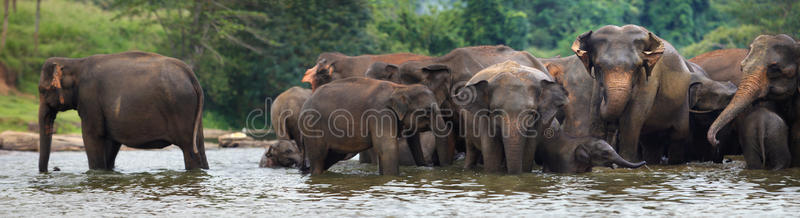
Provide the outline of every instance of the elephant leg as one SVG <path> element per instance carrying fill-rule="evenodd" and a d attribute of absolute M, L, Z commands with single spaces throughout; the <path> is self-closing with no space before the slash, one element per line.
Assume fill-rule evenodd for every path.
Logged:
<path fill-rule="evenodd" d="M 755 134 L 744 132 L 739 132 L 739 138 L 742 150 L 743 156 L 746 162 L 746 169 L 762 169 L 762 165 L 763 161 L 759 144 L 757 137 L 753 137 Z"/>
<path fill-rule="evenodd" d="M 768 165 L 771 169 L 775 170 L 787 168 L 791 167 L 792 161 L 792 153 L 789 142 L 789 128 L 786 124 L 783 119 L 779 119 L 770 123 L 766 124 L 765 139 L 763 139 L 762 149 L 766 149 L 762 154 L 766 156 Z M 776 113 L 775 117 L 778 117 Z"/>
<path fill-rule="evenodd" d="M 328 146 L 322 143 L 320 139 L 315 138 L 312 140 L 307 140 L 305 153 L 305 160 L 308 165 L 306 166 L 310 168 L 310 173 L 313 175 L 317 175 L 321 174 L 326 170 L 325 165 L 328 154 Z"/>
<path fill-rule="evenodd" d="M 484 166 L 484 170 L 489 173 L 500 173 L 505 172 L 503 163 L 504 155 L 503 144 L 497 140 L 497 138 L 489 136 L 484 134 L 481 138 L 481 150 L 483 158 Z"/>
<path fill-rule="evenodd" d="M 193 132 L 183 133 L 183 135 L 188 136 L 179 141 L 176 145 L 181 148 L 184 158 L 185 170 L 205 169 L 209 169 L 208 164 L 205 153 L 202 131 L 198 133 L 196 140 L 197 140 L 197 153 L 194 152 L 194 147 L 192 138 Z"/>
<path fill-rule="evenodd" d="M 668 158 L 668 164 L 682 164 L 686 162 L 686 145 L 690 144 L 690 140 L 691 134 L 689 130 L 689 124 L 688 113 L 686 113 L 681 119 L 671 132 L 669 137 L 670 139 L 667 152 Z"/>
<path fill-rule="evenodd" d="M 108 161 L 116 156 L 116 152 L 112 152 L 113 148 L 115 147 L 113 141 L 100 136 L 94 135 L 90 135 L 84 134 L 83 139 L 86 152 L 90 169 L 95 170 L 113 170 L 113 160 L 109 163 Z M 114 153 L 113 157 L 110 156 Z"/>
<path fill-rule="evenodd" d="M 444 136 L 444 140 L 446 140 L 446 146 L 436 146 L 435 150 L 436 154 L 436 159 L 438 160 L 439 166 L 448 166 L 452 164 L 455 152 L 456 145 L 457 141 L 456 134 L 452 133 Z M 437 137 L 442 137 L 440 136 L 434 136 Z"/>
<path fill-rule="evenodd" d="M 380 137 L 373 137 L 373 144 L 378 146 L 374 147 L 377 151 L 378 160 L 379 166 L 379 173 L 382 175 L 392 175 L 396 176 L 399 175 L 399 166 L 398 151 L 399 153 L 397 138 L 393 137 L 382 136 Z"/>
<path fill-rule="evenodd" d="M 106 147 L 105 152 L 106 150 L 106 165 L 107 169 L 113 169 L 115 166 L 115 159 L 120 149 L 121 145 L 122 144 L 114 141 L 110 141 L 110 146 Z"/>
<path fill-rule="evenodd" d="M 623 116 L 620 121 L 619 130 L 619 148 L 618 153 L 625 159 L 632 162 L 639 162 L 641 159 L 639 141 L 640 136 L 645 114 L 635 112 L 638 110 L 631 110 L 629 114 Z"/>
<path fill-rule="evenodd" d="M 791 163 L 791 167 L 800 167 L 800 121 L 796 121 L 792 124 L 790 132 L 791 136 L 791 144 L 789 144 L 790 153 L 792 158 Z"/>
<path fill-rule="evenodd" d="M 359 153 L 359 163 L 373 163 L 371 159 L 371 153 L 372 149 L 368 149 L 368 150 L 363 151 Z"/>
<path fill-rule="evenodd" d="M 424 166 L 426 165 L 422 147 L 420 140 L 420 133 L 416 133 L 412 135 L 405 138 L 406 142 L 406 144 L 408 147 L 413 158 L 413 161 L 416 166 Z"/>
<path fill-rule="evenodd" d="M 474 146 L 478 146 L 480 145 L 475 145 L 471 140 L 467 140 L 465 149 L 466 149 L 464 164 L 464 169 L 474 169 L 475 166 L 477 162 L 478 156 L 480 153 L 476 147 Z"/>

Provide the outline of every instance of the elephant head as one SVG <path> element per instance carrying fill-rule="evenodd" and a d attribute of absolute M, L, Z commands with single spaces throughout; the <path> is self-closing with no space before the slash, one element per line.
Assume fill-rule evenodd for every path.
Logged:
<path fill-rule="evenodd" d="M 391 94 L 388 107 L 396 114 L 398 119 L 403 127 L 404 134 L 416 134 L 423 131 L 439 130 L 444 125 L 436 99 L 428 88 L 422 85 L 399 85 Z"/>
<path fill-rule="evenodd" d="M 304 75 L 302 82 L 310 83 L 313 91 L 320 86 L 328 83 L 332 81 L 334 72 L 336 69 L 335 65 L 337 61 L 346 57 L 345 55 L 337 52 L 327 52 L 320 54 L 317 60 L 315 66 L 307 70 Z"/>
<path fill-rule="evenodd" d="M 365 77 L 380 80 L 389 81 L 397 83 L 401 83 L 398 73 L 399 69 L 396 65 L 386 63 L 382 62 L 375 62 L 369 67 L 365 73 Z"/>
<path fill-rule="evenodd" d="M 688 94 L 689 106 L 693 113 L 701 113 L 723 109 L 729 103 L 737 89 L 737 88 L 732 82 L 726 81 L 716 81 L 709 78 L 705 71 L 698 65 L 688 61 L 685 61 L 689 68 L 691 73 L 691 81 Z"/>
<path fill-rule="evenodd" d="M 49 58 L 45 62 L 42 68 L 38 87 L 39 91 L 39 111 L 40 151 L 39 171 L 46 172 L 49 159 L 51 145 L 52 135 L 55 131 L 53 124 L 58 112 L 77 108 L 77 102 L 76 95 L 79 76 L 82 71 L 81 61 L 76 59 L 60 58 Z"/>
<path fill-rule="evenodd" d="M 648 79 L 655 65 L 659 60 L 665 48 L 663 41 L 652 33 L 642 27 L 631 25 L 621 27 L 609 25 L 602 27 L 596 31 L 590 31 L 579 35 L 572 45 L 572 49 L 581 60 L 589 73 L 601 84 L 603 90 L 602 94 L 603 98 L 600 108 L 601 116 L 606 120 L 615 120 L 624 112 L 630 99 L 634 84 L 641 79 Z"/>
<path fill-rule="evenodd" d="M 646 162 L 632 163 L 624 159 L 604 140 L 593 138 L 589 138 L 575 148 L 574 154 L 578 167 L 578 172 L 591 172 L 591 168 L 595 166 L 600 166 L 613 168 L 615 163 L 618 166 L 628 168 L 637 168 L 646 164 Z"/>
<path fill-rule="evenodd" d="M 792 38 L 783 34 L 774 36 L 768 35 L 759 35 L 750 45 L 750 49 L 741 65 L 744 75 L 733 98 L 727 106 L 710 127 L 706 137 L 712 145 L 717 145 L 716 133 L 734 118 L 757 99 L 766 99 L 778 101 L 783 101 L 797 94 L 798 86 L 798 64 L 800 60 L 800 45 Z"/>
<path fill-rule="evenodd" d="M 406 138 L 417 165 L 421 166 L 425 164 L 419 137 L 420 132 L 433 131 L 435 138 L 436 149 L 439 153 L 440 158 L 445 157 L 443 153 L 447 147 L 447 137 L 449 128 L 445 123 L 441 115 L 440 109 L 436 100 L 433 94 L 426 86 L 418 85 L 399 85 L 391 94 L 387 107 L 393 111 L 397 118 L 401 126 L 401 137 Z"/>
<path fill-rule="evenodd" d="M 478 122 L 489 126 L 478 127 L 488 131 L 489 137 L 494 137 L 498 132 L 502 134 L 502 140 L 508 173 L 522 173 L 525 157 L 533 157 L 538 143 L 536 137 L 544 124 L 549 124 L 566 103 L 566 91 L 551 78 L 548 74 L 537 69 L 520 65 L 513 61 L 507 61 L 503 63 L 493 65 L 477 73 L 454 98 L 462 99 L 468 99 L 463 107 L 479 116 L 466 119 L 480 119 L 487 115 L 490 122 Z"/>
<path fill-rule="evenodd" d="M 303 155 L 296 144 L 293 140 L 278 140 L 275 144 L 266 146 L 266 150 L 259 163 L 259 166 L 263 168 L 290 167 L 299 167 L 303 160 Z"/>

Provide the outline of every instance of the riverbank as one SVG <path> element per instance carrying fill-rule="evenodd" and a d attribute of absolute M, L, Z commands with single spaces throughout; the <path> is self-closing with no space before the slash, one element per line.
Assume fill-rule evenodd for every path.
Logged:
<path fill-rule="evenodd" d="M 218 149 L 222 147 L 228 148 L 239 147 L 263 147 L 267 145 L 273 144 L 276 140 L 256 140 L 249 137 L 231 138 L 230 135 L 234 132 L 215 129 L 205 129 L 203 132 L 205 138 L 204 143 L 206 150 Z M 0 132 L 0 151 L 21 151 L 36 152 L 39 148 L 39 134 L 30 132 L 10 131 Z M 76 133 L 68 134 L 54 134 L 52 140 L 51 151 L 84 151 L 84 146 L 82 136 Z M 121 150 L 142 150 L 125 146 L 122 146 Z M 174 146 L 169 146 L 163 149 L 179 149 Z M 0 152 L 1 155 L 8 152 Z M 218 142 L 222 142 L 221 146 Z"/>

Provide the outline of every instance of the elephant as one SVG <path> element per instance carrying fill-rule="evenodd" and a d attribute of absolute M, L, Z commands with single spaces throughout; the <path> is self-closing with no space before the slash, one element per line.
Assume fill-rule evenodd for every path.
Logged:
<path fill-rule="evenodd" d="M 377 151 L 380 173 L 384 175 L 399 175 L 398 156 L 398 139 L 406 138 L 415 162 L 418 166 L 425 165 L 423 154 L 419 140 L 419 132 L 435 130 L 437 151 L 446 147 L 442 131 L 444 123 L 433 94 L 428 88 L 422 85 L 403 85 L 385 81 L 357 77 L 333 81 L 319 88 L 303 106 L 301 116 L 302 143 L 305 148 L 303 172 L 318 176 L 349 153 L 360 152 L 374 147 Z"/>
<path fill-rule="evenodd" d="M 721 110 L 730 102 L 737 88 L 731 81 L 717 81 L 710 78 L 713 77 L 706 72 L 697 64 L 687 61 L 686 63 L 690 70 L 691 76 L 688 98 L 690 110 L 690 127 L 692 131 L 691 145 L 686 148 L 686 161 L 710 161 L 721 163 L 725 155 L 739 154 L 739 146 L 737 141 L 731 136 L 736 133 L 732 128 L 725 130 L 724 134 L 727 140 L 724 147 L 717 147 L 713 146 L 705 140 L 705 134 L 711 124 L 716 118 Z"/>
<path fill-rule="evenodd" d="M 512 174 L 518 174 L 524 172 L 531 172 L 537 147 L 541 142 L 543 137 L 539 136 L 538 132 L 544 132 L 549 123 L 553 121 L 558 113 L 563 111 L 563 107 L 567 102 L 567 92 L 550 75 L 535 68 L 523 66 L 513 61 L 506 61 L 486 68 L 474 75 L 454 98 L 469 99 L 460 105 L 467 140 L 467 152 L 463 167 L 468 168 L 474 167 L 478 160 L 478 155 L 482 153 L 484 170 L 491 173 L 504 172 Z"/>
<path fill-rule="evenodd" d="M 293 168 L 298 166 L 303 163 L 303 153 L 302 153 L 294 140 L 286 140 L 280 139 L 273 144 L 266 147 L 264 152 L 259 163 L 259 167 L 264 168 L 269 168 L 288 167 Z"/>
<path fill-rule="evenodd" d="M 302 78 L 302 82 L 310 83 L 313 91 L 319 87 L 334 80 L 353 77 L 363 77 L 365 72 L 370 65 L 375 62 L 383 62 L 393 64 L 400 64 L 407 61 L 427 59 L 431 57 L 409 53 L 401 53 L 377 55 L 371 55 L 349 56 L 336 52 L 326 52 L 319 55 L 316 62 L 315 66 L 307 70 Z"/>
<path fill-rule="evenodd" d="M 482 154 L 484 166 L 484 170 L 491 173 L 506 172 L 510 174 L 518 174 L 524 172 L 531 172 L 537 147 L 546 135 L 540 135 L 549 124 L 563 108 L 566 103 L 566 92 L 550 75 L 535 68 L 523 66 L 513 61 L 506 61 L 486 68 L 474 75 L 454 98 L 467 99 L 460 107 L 467 138 L 465 168 L 473 168 L 477 162 L 478 155 Z"/>
<path fill-rule="evenodd" d="M 736 122 L 738 134 L 738 138 L 746 163 L 747 169 L 771 169 L 776 170 L 790 167 L 792 159 L 791 152 L 788 145 L 789 135 L 789 128 L 781 117 L 766 106 L 756 106 L 749 111 L 742 113 L 743 117 L 737 118 Z"/>
<path fill-rule="evenodd" d="M 453 129 L 449 130 L 448 138 L 450 147 L 445 155 L 435 155 L 444 159 L 438 159 L 439 165 L 451 165 L 456 150 L 465 151 L 463 140 L 464 136 L 456 133 L 462 132 L 459 115 L 458 100 L 452 98 L 474 74 L 491 65 L 503 62 L 507 60 L 513 60 L 521 65 L 535 68 L 543 72 L 547 72 L 543 65 L 532 55 L 523 51 L 517 51 L 507 46 L 500 45 L 496 46 L 478 46 L 457 48 L 442 56 L 438 57 L 404 62 L 400 65 L 386 64 L 382 72 L 396 72 L 399 83 L 406 84 L 422 84 L 428 87 L 435 95 L 437 101 L 440 105 L 445 122 L 452 123 Z"/>
<path fill-rule="evenodd" d="M 589 31 L 578 36 L 571 48 L 582 62 L 600 89 L 601 102 L 593 107 L 598 107 L 601 118 L 618 131 L 616 143 L 618 147 L 617 151 L 627 160 L 634 161 L 644 160 L 649 163 L 662 163 L 663 156 L 667 157 L 665 163 L 674 164 L 684 163 L 685 147 L 690 138 L 689 121 L 689 107 L 687 97 L 691 76 L 684 59 L 671 44 L 642 27 L 634 25 L 617 26 L 609 25 L 600 28 L 596 31 Z M 640 138 L 647 139 L 664 138 L 669 144 L 664 147 L 663 143 L 651 143 L 640 141 Z"/>
<path fill-rule="evenodd" d="M 800 166 L 800 140 L 800 120 L 798 120 L 800 109 L 797 105 L 800 101 L 800 94 L 798 94 L 798 63 L 800 63 L 800 44 L 792 38 L 784 34 L 777 35 L 760 35 L 754 39 L 745 58 L 741 63 L 741 68 L 744 74 L 738 89 L 733 98 L 713 123 L 707 133 L 707 140 L 713 145 L 718 145 L 717 134 L 721 129 L 727 125 L 736 117 L 740 115 L 755 102 L 768 102 L 774 105 L 775 113 L 788 124 L 790 137 L 788 141 L 791 155 L 793 157 L 791 167 Z"/>
<path fill-rule="evenodd" d="M 747 49 L 740 49 L 722 49 L 704 53 L 690 59 L 689 61 L 696 64 L 706 72 L 707 72 L 711 79 L 717 81 L 728 81 L 738 86 L 743 74 L 740 67 L 740 63 L 745 57 L 748 51 Z"/>
<path fill-rule="evenodd" d="M 47 59 L 43 65 L 39 83 L 39 104 L 40 146 L 39 171 L 46 173 L 54 128 L 53 124 L 58 112 L 75 109 L 81 118 L 82 133 L 90 169 L 99 170 L 113 170 L 116 156 L 122 143 L 129 147 L 146 149 L 161 148 L 174 144 L 182 149 L 186 169 L 208 169 L 203 140 L 202 128 L 203 91 L 192 69 L 181 60 L 146 52 L 132 51 L 123 53 L 95 55 L 84 58 L 67 58 L 55 57 Z"/>
<path fill-rule="evenodd" d="M 278 139 L 283 140 L 294 140 L 296 145 L 302 145 L 301 138 L 301 133 L 298 124 L 299 116 L 302 107 L 306 100 L 310 98 L 311 94 L 311 90 L 295 86 L 288 89 L 276 97 L 271 106 L 270 113 L 271 124 Z M 302 148 L 298 149 L 302 152 Z"/>
<path fill-rule="evenodd" d="M 615 151 L 611 145 L 604 140 L 593 137 L 585 136 L 570 136 L 557 121 L 551 123 L 551 129 L 556 129 L 556 135 L 550 138 L 546 139 L 546 142 L 539 146 L 536 155 L 537 162 L 541 163 L 543 172 L 560 173 L 580 173 L 591 172 L 593 167 L 598 166 L 611 167 L 613 168 L 615 164 L 621 167 L 630 168 L 638 168 L 646 164 L 646 162 L 632 163 L 624 159 Z"/>
<path fill-rule="evenodd" d="M 732 82 L 728 81 L 720 81 L 714 80 L 698 65 L 689 61 L 684 61 L 690 70 L 691 76 L 688 94 L 689 107 L 692 112 L 701 113 L 717 110 L 722 110 L 731 100 L 737 89 L 736 85 Z"/>

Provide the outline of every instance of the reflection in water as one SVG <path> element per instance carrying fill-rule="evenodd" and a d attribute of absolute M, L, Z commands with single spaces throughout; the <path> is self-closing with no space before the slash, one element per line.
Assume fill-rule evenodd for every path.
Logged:
<path fill-rule="evenodd" d="M 727 215 L 742 216 L 751 214 L 783 216 L 795 216 L 800 213 L 800 168 L 779 171 L 745 170 L 741 160 L 723 164 L 697 163 L 674 166 L 651 166 L 634 170 L 597 168 L 594 173 L 571 175 L 535 173 L 514 176 L 485 174 L 477 170 L 462 170 L 459 164 L 445 168 L 401 167 L 401 176 L 377 176 L 377 167 L 350 161 L 341 162 L 324 175 L 309 177 L 290 169 L 266 169 L 257 167 L 262 149 L 226 149 L 207 151 L 212 170 L 185 172 L 180 152 L 167 150 L 151 151 L 124 151 L 119 154 L 116 172 L 87 171 L 86 156 L 81 152 L 54 152 L 51 158 L 51 166 L 58 166 L 62 171 L 39 175 L 35 165 L 39 155 L 29 152 L 14 152 L 0 155 L 0 161 L 5 167 L 0 173 L 0 216 L 86 216 L 175 215 L 200 214 L 207 216 L 300 215 L 346 216 L 417 215 L 452 216 L 458 215 L 505 216 L 513 215 L 534 216 L 546 213 L 560 215 L 649 215 L 664 216 L 685 215 L 706 216 Z"/>

